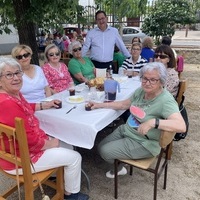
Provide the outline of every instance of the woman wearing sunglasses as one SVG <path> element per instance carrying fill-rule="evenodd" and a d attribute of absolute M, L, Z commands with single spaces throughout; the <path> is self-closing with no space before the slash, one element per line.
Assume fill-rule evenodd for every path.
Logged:
<path fill-rule="evenodd" d="M 68 70 L 66 65 L 64 63 L 60 62 L 61 54 L 60 49 L 54 44 L 49 44 L 45 49 L 45 58 L 46 62 L 43 66 L 43 70 L 53 94 L 56 93 L 60 92 L 68 88 L 69 87 L 69 83 L 73 81 Z"/>
<path fill-rule="evenodd" d="M 167 77 L 166 86 L 167 89 L 175 98 L 177 95 L 179 84 L 179 80 L 178 73 L 175 69 L 176 67 L 176 63 L 173 51 L 170 46 L 164 45 L 160 45 L 155 49 L 154 60 L 154 61 L 163 63 L 167 69 L 167 73 L 168 73 Z"/>
<path fill-rule="evenodd" d="M 20 91 L 28 102 L 33 103 L 39 102 L 49 96 L 51 96 L 51 91 L 49 85 L 45 76 L 40 66 L 35 65 L 31 63 L 31 57 L 33 53 L 31 48 L 29 46 L 25 45 L 18 45 L 13 48 L 11 53 L 13 58 L 22 66 L 23 74 L 22 79 L 23 77 L 23 85 Z"/>
<path fill-rule="evenodd" d="M 82 57 L 82 51 L 81 53 L 82 47 L 82 46 L 80 42 L 78 41 L 73 41 L 69 46 L 69 53 L 74 56 L 73 57 L 69 62 L 69 66 L 68 67 L 70 72 L 73 76 L 74 81 L 76 84 L 80 84 L 81 83 L 86 82 L 90 79 L 95 78 L 95 73 L 94 75 L 95 69 L 95 68 L 91 60 L 87 57 Z"/>

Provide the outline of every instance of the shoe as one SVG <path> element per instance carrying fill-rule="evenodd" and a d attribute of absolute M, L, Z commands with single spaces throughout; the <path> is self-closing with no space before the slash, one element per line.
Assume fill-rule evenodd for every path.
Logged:
<path fill-rule="evenodd" d="M 125 167 L 121 167 L 123 168 L 119 171 L 118 172 L 117 176 L 118 175 L 126 175 L 127 173 L 127 169 Z M 106 177 L 109 178 L 114 178 L 114 172 L 113 171 L 109 171 L 106 173 Z"/>
<path fill-rule="evenodd" d="M 64 195 L 64 200 L 88 200 L 89 198 L 89 196 L 80 192 L 78 193 L 77 193 L 69 195 Z"/>

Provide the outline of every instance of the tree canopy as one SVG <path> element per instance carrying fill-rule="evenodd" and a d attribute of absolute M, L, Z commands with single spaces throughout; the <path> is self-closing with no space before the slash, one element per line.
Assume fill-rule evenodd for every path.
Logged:
<path fill-rule="evenodd" d="M 191 2 L 187 0 L 167 0 L 163 1 L 156 1 L 155 5 L 152 8 L 148 16 L 144 21 L 142 28 L 144 32 L 153 37 L 155 37 L 157 45 L 159 42 L 160 37 L 165 35 L 172 36 L 174 35 L 175 31 L 175 24 L 179 23 L 179 24 L 183 25 L 195 23 L 196 19 L 196 13 L 194 12 L 194 8 L 192 11 Z"/>

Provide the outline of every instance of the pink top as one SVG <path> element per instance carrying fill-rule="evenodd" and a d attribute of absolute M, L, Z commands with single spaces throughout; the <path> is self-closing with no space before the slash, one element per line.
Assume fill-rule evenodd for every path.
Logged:
<path fill-rule="evenodd" d="M 36 161 L 40 158 L 44 151 L 42 149 L 45 143 L 45 140 L 49 138 L 48 137 L 44 131 L 40 129 L 38 119 L 34 116 L 35 108 L 35 103 L 28 103 L 25 99 L 20 93 L 20 99 L 17 98 L 9 95 L 5 93 L 0 93 L 0 122 L 7 125 L 14 127 L 15 125 L 15 117 L 19 117 L 23 119 L 24 119 L 24 124 L 26 132 L 30 156 L 33 163 L 38 162 Z M 0 159 L 0 167 L 5 170 L 11 170 L 15 169 L 15 165 L 2 159 Z M 6 142 L 6 146 L 9 146 L 8 138 L 6 136 L 4 139 Z M 16 151 L 17 155 L 19 155 L 19 150 L 18 147 Z"/>
<path fill-rule="evenodd" d="M 64 63 L 60 62 L 60 65 L 59 69 L 57 69 L 51 66 L 49 63 L 45 63 L 42 68 L 43 68 L 44 73 L 49 84 L 50 88 L 51 88 L 57 92 L 60 92 L 68 88 L 71 81 L 73 81 L 71 76 L 66 65 Z"/>

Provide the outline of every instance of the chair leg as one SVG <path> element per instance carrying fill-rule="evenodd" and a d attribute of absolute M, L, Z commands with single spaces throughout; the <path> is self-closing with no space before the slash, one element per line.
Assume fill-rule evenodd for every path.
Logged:
<path fill-rule="evenodd" d="M 167 178 L 168 166 L 168 162 L 165 167 L 164 174 L 164 184 L 163 189 L 166 189 L 167 182 Z"/>
<path fill-rule="evenodd" d="M 173 141 L 172 141 L 169 146 L 169 149 L 167 157 L 168 157 L 168 160 L 171 160 L 172 151 L 173 145 Z"/>
<path fill-rule="evenodd" d="M 158 176 L 157 171 L 154 175 L 154 195 L 153 199 L 156 200 L 157 198 L 157 188 Z"/>
<path fill-rule="evenodd" d="M 117 176 L 118 170 L 118 160 L 115 160 L 114 165 L 114 191 L 115 189 L 114 194 L 114 198 L 117 199 L 118 197 L 118 174 Z"/>
<path fill-rule="evenodd" d="M 130 175 L 132 176 L 133 167 L 130 165 Z"/>
<path fill-rule="evenodd" d="M 84 170 L 82 168 L 81 171 L 84 175 L 85 176 L 87 181 L 87 186 L 89 192 L 90 190 L 90 180 L 88 176 Z"/>

